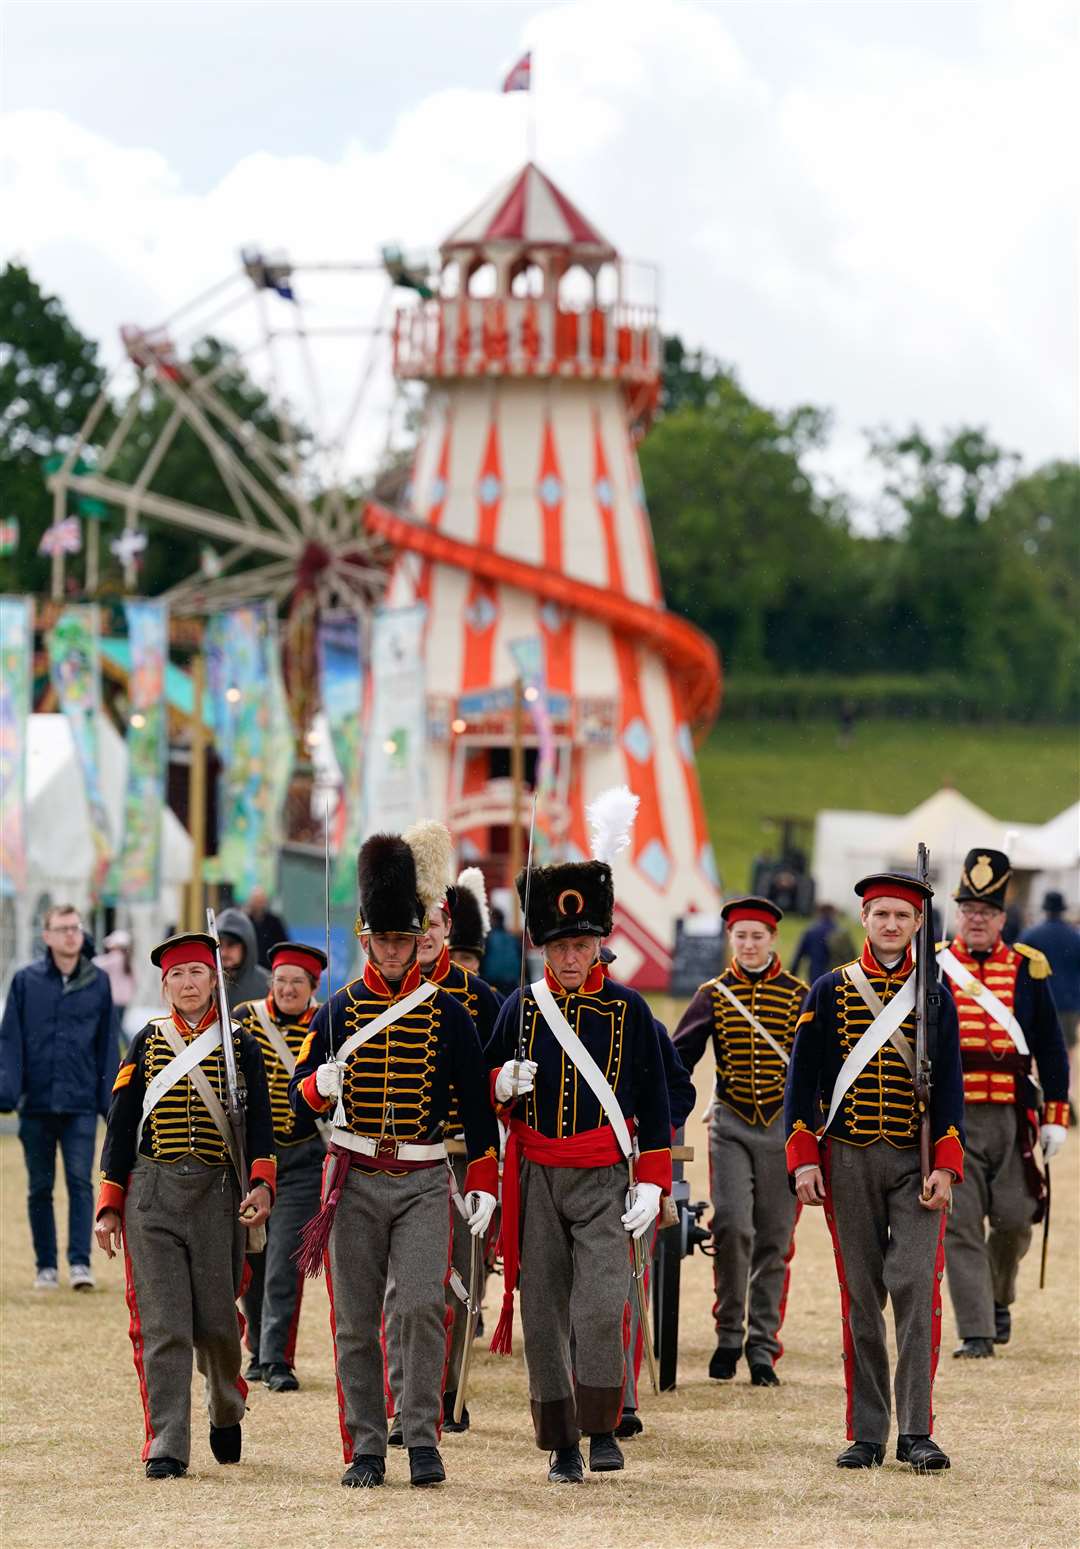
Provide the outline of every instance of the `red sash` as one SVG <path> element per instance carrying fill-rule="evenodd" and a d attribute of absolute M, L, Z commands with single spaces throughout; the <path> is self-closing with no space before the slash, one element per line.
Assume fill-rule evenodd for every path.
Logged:
<path fill-rule="evenodd" d="M 504 1159 L 502 1190 L 501 1250 L 504 1278 L 504 1294 L 501 1314 L 490 1348 L 493 1353 L 511 1354 L 515 1292 L 520 1274 L 520 1166 L 523 1159 L 546 1166 L 580 1168 L 612 1166 L 624 1160 L 615 1133 L 609 1124 L 564 1138 L 550 1138 L 514 1117 L 511 1121 Z M 632 1136 L 634 1127 L 632 1121 L 628 1121 Z"/>

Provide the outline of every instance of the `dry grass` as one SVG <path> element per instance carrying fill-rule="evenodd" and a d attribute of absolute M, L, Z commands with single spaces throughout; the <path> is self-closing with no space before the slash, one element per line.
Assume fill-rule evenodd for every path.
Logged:
<path fill-rule="evenodd" d="M 625 1474 L 591 1477 L 582 1489 L 556 1489 L 544 1483 L 545 1460 L 532 1445 L 520 1352 L 509 1362 L 484 1354 L 476 1362 L 472 1433 L 444 1441 L 449 1483 L 439 1492 L 410 1492 L 404 1458 L 391 1458 L 389 1488 L 373 1492 L 343 1492 L 324 1288 L 314 1287 L 304 1310 L 298 1363 L 304 1391 L 294 1395 L 253 1394 L 241 1468 L 222 1470 L 210 1458 L 203 1419 L 196 1419 L 192 1471 L 187 1482 L 149 1484 L 138 1461 L 141 1422 L 118 1264 L 96 1260 L 99 1288 L 94 1295 L 34 1295 L 18 1142 L 2 1138 L 4 1547 L 121 1544 L 231 1549 L 235 1546 L 386 1546 L 573 1545 L 698 1546 L 921 1546 L 929 1544 L 1072 1549 L 1080 1540 L 1076 1491 L 1078 1138 L 1056 1166 L 1055 1227 L 1049 1288 L 1039 1294 L 1035 1250 L 1024 1267 L 1014 1344 L 990 1364 L 943 1361 L 937 1388 L 938 1435 L 955 1462 L 950 1475 L 918 1479 L 892 1462 L 870 1475 L 839 1473 L 832 1464 L 843 1438 L 838 1299 L 826 1232 L 819 1216 L 803 1220 L 794 1267 L 779 1390 L 752 1390 L 744 1376 L 721 1389 L 703 1377 L 710 1348 L 708 1265 L 698 1256 L 685 1266 L 681 1384 L 679 1394 L 642 1400 L 647 1434 L 628 1444 Z M 703 1195 L 704 1165 L 692 1167 L 696 1198 Z"/>

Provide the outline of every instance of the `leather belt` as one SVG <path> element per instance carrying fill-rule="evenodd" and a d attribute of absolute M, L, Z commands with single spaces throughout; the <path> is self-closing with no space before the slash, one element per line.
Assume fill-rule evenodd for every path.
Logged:
<path fill-rule="evenodd" d="M 435 1162 L 446 1158 L 447 1152 L 445 1142 L 424 1143 L 396 1142 L 387 1136 L 380 1139 L 355 1134 L 339 1127 L 333 1127 L 330 1143 L 368 1157 L 409 1162 Z"/>

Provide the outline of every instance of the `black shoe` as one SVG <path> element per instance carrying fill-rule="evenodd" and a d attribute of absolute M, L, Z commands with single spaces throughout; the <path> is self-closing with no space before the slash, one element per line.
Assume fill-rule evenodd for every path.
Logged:
<path fill-rule="evenodd" d="M 732 1380 L 741 1354 L 741 1348 L 726 1348 L 718 1346 L 710 1359 L 708 1371 L 709 1377 L 715 1380 Z"/>
<path fill-rule="evenodd" d="M 884 1445 L 856 1440 L 842 1452 L 836 1459 L 837 1466 L 846 1469 L 867 1469 L 881 1466 L 884 1456 Z"/>
<path fill-rule="evenodd" d="M 409 1447 L 410 1484 L 418 1488 L 432 1486 L 445 1482 L 446 1476 L 445 1469 L 439 1451 L 434 1447 Z"/>
<path fill-rule="evenodd" d="M 177 1459 L 166 1456 L 160 1456 L 147 1461 L 145 1468 L 146 1478 L 152 1480 L 156 1480 L 185 1477 L 187 1471 L 185 1465 Z"/>
<path fill-rule="evenodd" d="M 548 1481 L 557 1484 L 574 1484 L 584 1482 L 584 1463 L 579 1447 L 575 1445 L 556 1449 L 551 1453 L 549 1461 Z"/>
<path fill-rule="evenodd" d="M 341 1485 L 346 1488 L 373 1488 L 384 1485 L 385 1471 L 385 1459 L 376 1455 L 359 1454 L 355 1456 L 341 1479 Z"/>
<path fill-rule="evenodd" d="M 750 1377 L 752 1385 L 766 1387 L 780 1386 L 780 1382 L 771 1363 L 767 1362 L 751 1363 L 750 1370 Z"/>
<path fill-rule="evenodd" d="M 589 1470 L 595 1472 L 606 1472 L 621 1471 L 625 1465 L 624 1455 L 615 1438 L 613 1433 L 599 1433 L 590 1437 L 589 1456 Z"/>
<path fill-rule="evenodd" d="M 994 1354 L 994 1342 L 991 1338 L 978 1337 L 974 1338 L 965 1338 L 962 1342 L 953 1352 L 954 1358 L 978 1359 L 992 1358 Z"/>
<path fill-rule="evenodd" d="M 402 1448 L 404 1444 L 403 1431 L 400 1410 L 393 1417 L 391 1421 L 387 1439 L 388 1447 Z"/>
<path fill-rule="evenodd" d="M 1009 1343 L 1011 1335 L 1011 1311 L 1009 1307 L 994 1303 L 994 1311 L 995 1333 L 993 1343 L 997 1345 L 1005 1345 Z"/>
<path fill-rule="evenodd" d="M 623 1439 L 631 1438 L 642 1433 L 644 1429 L 643 1423 L 635 1408 L 630 1407 L 623 1407 L 620 1421 L 614 1433 L 615 1437 Z"/>
<path fill-rule="evenodd" d="M 210 1425 L 209 1437 L 211 1450 L 216 1460 L 221 1464 L 232 1464 L 240 1462 L 242 1442 L 242 1428 L 240 1422 L 229 1426 L 218 1427 Z"/>
<path fill-rule="evenodd" d="M 252 1358 L 247 1368 L 244 1373 L 245 1380 L 250 1383 L 260 1383 L 265 1381 L 266 1371 L 264 1367 L 258 1362 L 257 1358 Z"/>
<path fill-rule="evenodd" d="M 290 1392 L 299 1390 L 300 1385 L 293 1370 L 285 1364 L 275 1364 L 266 1369 L 265 1383 L 271 1392 Z"/>
<path fill-rule="evenodd" d="M 925 1473 L 950 1469 L 950 1459 L 929 1436 L 899 1435 L 897 1443 L 896 1456 L 898 1461 L 909 1464 L 914 1472 Z"/>
<path fill-rule="evenodd" d="M 443 1394 L 443 1414 L 442 1429 L 444 1433 L 458 1434 L 468 1431 L 470 1427 L 470 1419 L 467 1406 L 463 1407 L 460 1421 L 456 1423 L 453 1417 L 457 1394 L 455 1389 Z"/>

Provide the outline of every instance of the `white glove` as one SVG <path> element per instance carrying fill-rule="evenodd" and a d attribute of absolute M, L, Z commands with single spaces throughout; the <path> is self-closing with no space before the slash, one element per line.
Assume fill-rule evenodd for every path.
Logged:
<path fill-rule="evenodd" d="M 515 1098 L 525 1095 L 533 1090 L 537 1062 L 530 1060 L 508 1060 L 501 1068 L 495 1082 L 495 1096 L 499 1102 L 506 1103 Z"/>
<path fill-rule="evenodd" d="M 635 1185 L 632 1204 L 630 1194 L 627 1195 L 627 1210 L 621 1219 L 626 1231 L 636 1239 L 641 1238 L 660 1212 L 661 1190 L 659 1186 L 646 1182 L 640 1182 Z"/>
<path fill-rule="evenodd" d="M 341 1096 L 342 1087 L 341 1068 L 334 1060 L 318 1066 L 316 1072 L 316 1087 L 319 1094 L 327 1098 L 336 1098 Z"/>
<path fill-rule="evenodd" d="M 1065 1126 L 1053 1123 L 1046 1123 L 1041 1126 L 1040 1133 L 1040 1139 L 1045 1160 L 1049 1162 L 1064 1146 L 1068 1130 Z"/>
<path fill-rule="evenodd" d="M 473 1236 L 482 1236 L 486 1231 L 496 1206 L 496 1196 L 484 1191 L 471 1191 L 466 1198 L 467 1211 L 466 1222 Z"/>

